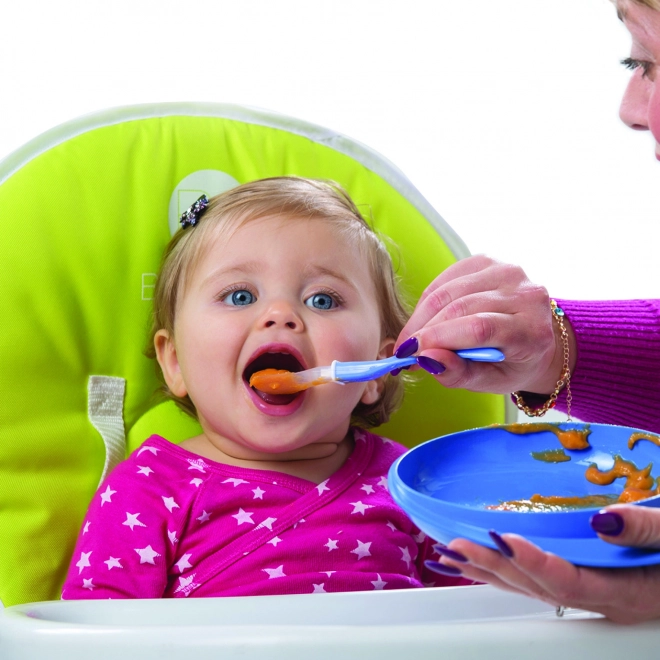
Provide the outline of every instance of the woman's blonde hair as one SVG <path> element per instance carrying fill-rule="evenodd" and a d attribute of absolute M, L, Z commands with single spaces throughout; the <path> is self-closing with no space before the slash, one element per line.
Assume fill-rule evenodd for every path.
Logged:
<path fill-rule="evenodd" d="M 660 0 L 610 0 L 616 5 L 618 14 L 620 18 L 624 18 L 626 14 L 626 5 L 630 4 L 631 2 L 648 7 L 651 9 L 660 11 Z"/>
<path fill-rule="evenodd" d="M 247 183 L 212 198 L 198 225 L 175 233 L 165 251 L 155 286 L 151 327 L 146 355 L 155 359 L 154 337 L 161 328 L 173 337 L 178 300 L 184 292 L 197 265 L 204 256 L 209 246 L 220 237 L 227 238 L 246 222 L 274 216 L 296 219 L 320 219 L 328 222 L 357 246 L 367 263 L 374 282 L 379 306 L 382 338 L 396 338 L 408 319 L 410 312 L 400 293 L 391 258 L 382 240 L 363 217 L 347 193 L 337 183 L 294 177 L 276 177 Z M 352 414 L 352 424 L 371 429 L 385 423 L 400 404 L 403 396 L 403 384 L 400 378 L 386 377 L 382 394 L 378 401 L 369 405 L 358 403 Z M 172 399 L 186 413 L 197 419 L 195 406 L 188 396 L 178 398 L 168 389 L 159 366 L 158 374 L 163 386 L 161 390 L 166 398 Z"/>

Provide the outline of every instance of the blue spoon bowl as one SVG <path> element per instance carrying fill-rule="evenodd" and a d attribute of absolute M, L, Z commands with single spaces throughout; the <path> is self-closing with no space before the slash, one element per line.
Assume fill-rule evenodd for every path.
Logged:
<path fill-rule="evenodd" d="M 562 448 L 556 436 L 549 431 L 523 435 L 513 434 L 500 427 L 487 427 L 452 434 L 429 441 L 407 452 L 392 465 L 388 478 L 390 493 L 420 529 L 436 540 L 446 544 L 459 536 L 495 549 L 487 531 L 493 529 L 500 533 L 518 533 L 540 547 L 579 565 L 605 567 L 624 567 L 660 564 L 660 550 L 645 550 L 615 546 L 600 540 L 588 522 L 599 508 L 571 509 L 550 512 L 494 511 L 486 507 L 505 501 L 528 499 L 534 494 L 572 496 L 619 494 L 623 489 L 625 479 L 618 479 L 609 486 L 593 485 L 585 479 L 585 470 L 593 463 L 601 470 L 611 469 L 616 455 L 633 462 L 640 469 L 653 462 L 659 467 L 650 473 L 655 477 L 660 476 L 660 447 L 648 441 L 639 441 L 632 450 L 628 449 L 628 438 L 640 429 L 600 424 L 561 423 L 560 429 L 590 427 L 589 450 L 564 451 L 572 460 L 561 463 L 548 463 L 535 459 L 531 454 Z M 660 507 L 660 495 L 638 502 L 639 506 Z"/>

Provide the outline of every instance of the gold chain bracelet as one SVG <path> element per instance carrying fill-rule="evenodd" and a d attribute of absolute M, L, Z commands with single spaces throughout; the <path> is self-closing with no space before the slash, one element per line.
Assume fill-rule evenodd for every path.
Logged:
<path fill-rule="evenodd" d="M 512 396 L 517 407 L 530 417 L 542 417 L 549 410 L 555 407 L 558 395 L 563 388 L 566 387 L 567 395 L 566 397 L 568 421 L 571 421 L 571 410 L 572 396 L 570 386 L 570 379 L 571 375 L 569 357 L 569 342 L 568 333 L 564 321 L 564 311 L 557 304 L 555 300 L 550 300 L 551 309 L 553 318 L 557 323 L 560 330 L 560 339 L 562 343 L 563 353 L 563 362 L 561 374 L 554 390 L 542 406 L 535 408 L 531 408 L 525 402 L 520 391 L 513 392 Z"/>

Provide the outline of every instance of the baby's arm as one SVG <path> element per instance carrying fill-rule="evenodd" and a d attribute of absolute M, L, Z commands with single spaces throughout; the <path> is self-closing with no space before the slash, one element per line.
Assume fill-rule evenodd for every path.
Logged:
<path fill-rule="evenodd" d="M 119 465 L 104 482 L 92 499 L 79 536 L 63 589 L 62 598 L 67 600 L 117 598 L 159 598 L 163 596 L 167 583 L 168 567 L 173 563 L 174 541 L 180 527 L 176 523 L 177 510 L 172 499 L 164 497 L 163 482 L 149 467 L 151 455 L 147 451 L 137 458 L 133 456 Z M 175 534 L 168 537 L 168 532 Z"/>

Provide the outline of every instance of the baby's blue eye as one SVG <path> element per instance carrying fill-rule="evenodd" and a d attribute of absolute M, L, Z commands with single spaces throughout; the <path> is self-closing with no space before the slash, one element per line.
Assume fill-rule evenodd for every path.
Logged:
<path fill-rule="evenodd" d="M 306 300 L 305 299 L 305 304 L 310 307 L 323 310 L 327 310 L 335 308 L 337 305 L 336 301 L 334 300 L 332 296 L 326 293 L 319 293 L 311 296 Z"/>
<path fill-rule="evenodd" d="M 234 306 L 242 306 L 249 305 L 256 301 L 256 297 L 249 291 L 244 289 L 236 290 L 230 293 L 223 298 L 223 303 Z"/>

